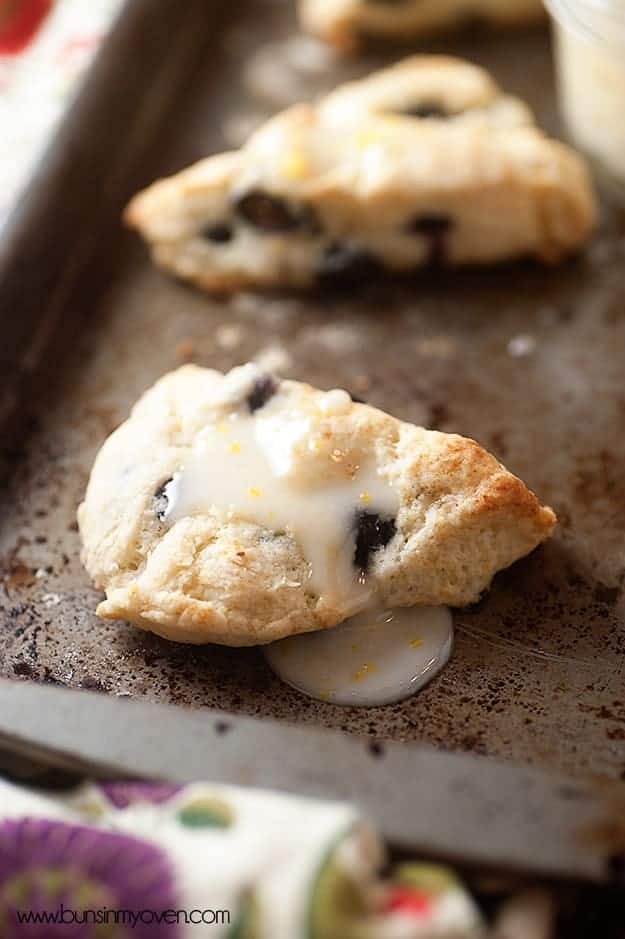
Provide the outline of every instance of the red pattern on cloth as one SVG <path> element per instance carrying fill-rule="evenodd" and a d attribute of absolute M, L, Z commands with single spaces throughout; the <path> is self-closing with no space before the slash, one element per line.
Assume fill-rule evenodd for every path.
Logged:
<path fill-rule="evenodd" d="M 0 0 L 0 54 L 13 55 L 20 53 L 30 43 L 52 7 L 52 0 Z"/>
<path fill-rule="evenodd" d="M 431 896 L 413 888 L 399 885 L 392 887 L 384 905 L 384 913 L 399 912 L 414 916 L 417 918 L 427 918 L 433 908 L 433 902 Z"/>

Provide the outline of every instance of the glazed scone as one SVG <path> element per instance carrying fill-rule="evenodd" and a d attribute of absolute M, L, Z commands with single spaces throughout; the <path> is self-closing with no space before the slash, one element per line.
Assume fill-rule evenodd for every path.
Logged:
<path fill-rule="evenodd" d="M 169 179 L 159 181 L 134 198 L 126 212 L 127 222 L 139 230 L 150 244 L 155 262 L 208 290 L 232 290 L 249 287 L 302 287 L 330 283 L 354 284 L 383 270 L 408 271 L 429 265 L 486 264 L 527 256 L 554 263 L 574 251 L 588 238 L 595 221 L 595 203 L 586 165 L 570 148 L 546 137 L 534 124 L 531 113 L 520 100 L 504 95 L 484 70 L 463 61 L 445 57 L 416 56 L 363 80 L 340 87 L 315 106 L 298 105 L 280 114 L 254 134 L 242 150 L 211 157 Z"/>
<path fill-rule="evenodd" d="M 372 37 L 402 41 L 438 30 L 455 27 L 472 20 L 482 20 L 492 24 L 505 26 L 536 21 L 546 16 L 542 0 L 299 0 L 299 15 L 303 28 L 343 50 L 352 50 L 363 38 Z"/>
<path fill-rule="evenodd" d="M 189 643 L 258 644 L 335 625 L 376 601 L 392 607 L 415 605 L 465 605 L 477 600 L 496 572 L 532 550 L 551 533 L 556 517 L 514 476 L 474 441 L 413 426 L 351 399 L 343 390 L 324 392 L 296 381 L 280 380 L 249 363 L 226 374 L 189 365 L 165 376 L 139 400 L 127 421 L 110 436 L 99 453 L 78 515 L 86 569 L 107 597 L 96 610 L 101 617 L 125 619 L 170 639 Z"/>

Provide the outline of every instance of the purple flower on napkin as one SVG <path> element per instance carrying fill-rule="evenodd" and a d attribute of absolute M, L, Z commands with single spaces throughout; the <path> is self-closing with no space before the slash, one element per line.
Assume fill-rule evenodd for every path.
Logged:
<path fill-rule="evenodd" d="M 33 818 L 21 818 L 0 823 L 0 935 L 5 939 L 96 939 L 105 935 L 109 939 L 179 939 L 179 927 L 162 919 L 163 912 L 177 908 L 173 871 L 164 853 L 151 844 L 129 836 L 56 820 Z M 95 917 L 98 913 L 109 917 L 98 922 Z M 118 918 L 123 910 L 125 919 Z"/>
<path fill-rule="evenodd" d="M 117 782 L 101 783 L 97 786 L 105 797 L 118 809 L 122 809 L 139 802 L 146 802 L 158 805 L 165 803 L 178 794 L 184 787 L 179 785 L 138 781 L 121 781 Z"/>

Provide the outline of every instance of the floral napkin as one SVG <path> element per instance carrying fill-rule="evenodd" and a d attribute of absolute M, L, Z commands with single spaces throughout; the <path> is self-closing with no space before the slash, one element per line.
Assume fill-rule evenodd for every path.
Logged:
<path fill-rule="evenodd" d="M 0 935 L 5 939 L 87 939 L 182 939 L 188 935 L 240 939 L 455 939 L 481 935 L 481 918 L 475 903 L 451 871 L 435 865 L 403 864 L 382 880 L 379 873 L 385 860 L 381 842 L 371 827 L 347 804 L 315 801 L 263 791 L 198 783 L 186 786 L 139 783 L 88 784 L 63 795 L 43 794 L 0 780 Z"/>
<path fill-rule="evenodd" d="M 12 209 L 25 189 L 50 138 L 72 98 L 86 69 L 124 0 L 0 0 L 0 153 L 0 236 Z"/>

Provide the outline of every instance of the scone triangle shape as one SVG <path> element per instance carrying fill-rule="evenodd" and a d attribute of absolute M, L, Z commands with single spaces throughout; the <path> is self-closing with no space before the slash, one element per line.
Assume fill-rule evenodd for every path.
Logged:
<path fill-rule="evenodd" d="M 210 157 L 169 179 L 159 181 L 131 200 L 125 219 L 147 239 L 156 263 L 207 290 L 228 291 L 241 288 L 304 287 L 329 284 L 353 285 L 384 271 L 407 272 L 430 266 L 490 264 L 525 257 L 555 263 L 581 247 L 595 225 L 596 205 L 584 160 L 564 144 L 551 140 L 534 124 L 530 111 L 520 100 L 504 95 L 484 70 L 466 62 L 448 57 L 416 56 L 365 79 L 342 86 L 315 105 L 298 105 L 276 116 L 255 133 L 241 150 Z"/>
<path fill-rule="evenodd" d="M 529 552 L 550 535 L 555 523 L 554 513 L 475 441 L 414 426 L 352 399 L 344 390 L 323 392 L 305 384 L 268 375 L 255 365 L 246 365 L 226 374 L 189 365 L 163 377 L 135 406 L 129 419 L 110 436 L 98 454 L 79 517 L 84 562 L 96 585 L 107 593 L 97 610 L 102 617 L 125 619 L 172 640 L 195 643 L 216 642 L 235 646 L 266 643 L 289 635 L 331 627 L 374 603 L 392 607 L 419 605 L 463 606 L 478 600 L 495 573 Z"/>

